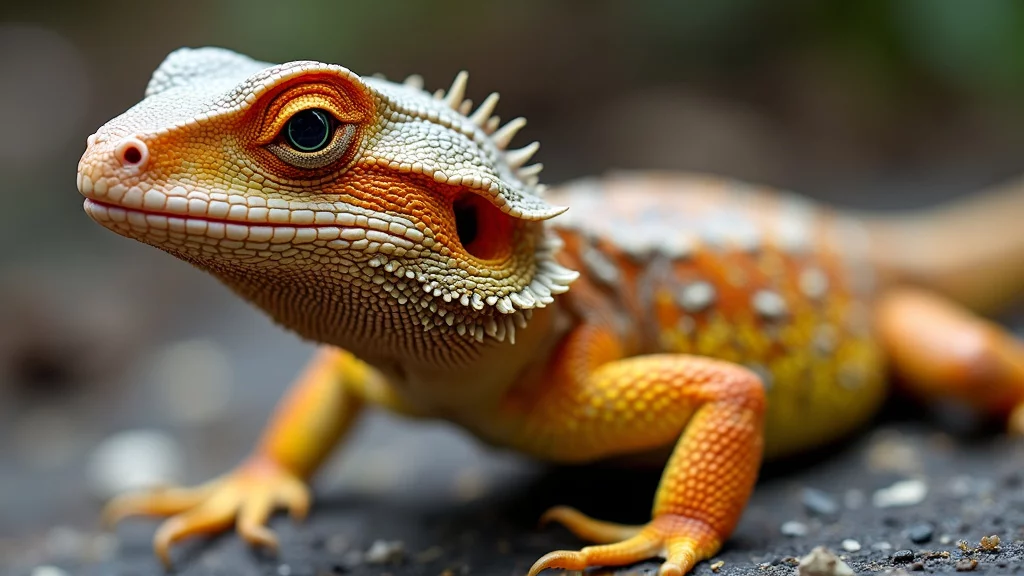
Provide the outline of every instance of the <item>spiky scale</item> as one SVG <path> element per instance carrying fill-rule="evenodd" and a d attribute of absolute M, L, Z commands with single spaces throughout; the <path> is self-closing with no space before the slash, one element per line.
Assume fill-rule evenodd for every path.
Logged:
<path fill-rule="evenodd" d="M 468 72 L 464 71 L 460 71 L 455 77 L 452 84 L 445 97 L 445 103 L 452 109 L 457 110 L 462 103 L 465 97 L 465 92 L 468 82 Z"/>
<path fill-rule="evenodd" d="M 539 149 L 540 145 L 536 140 L 525 147 L 518 149 L 506 151 L 505 158 L 510 168 L 515 169 L 519 168 L 529 161 Z"/>
<path fill-rule="evenodd" d="M 499 149 L 503 149 L 507 148 L 513 138 L 526 124 L 526 119 L 522 117 L 517 117 L 507 123 L 492 134 L 492 140 Z"/>
<path fill-rule="evenodd" d="M 473 114 L 469 116 L 469 120 L 479 127 L 483 128 L 494 112 L 497 104 L 500 98 L 498 92 L 492 92 L 484 100 Z"/>

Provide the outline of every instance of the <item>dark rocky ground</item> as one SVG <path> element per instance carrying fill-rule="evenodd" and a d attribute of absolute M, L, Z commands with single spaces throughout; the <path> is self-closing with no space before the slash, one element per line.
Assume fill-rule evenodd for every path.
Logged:
<path fill-rule="evenodd" d="M 796 559 L 822 543 L 838 553 L 860 574 L 899 570 L 949 573 L 969 568 L 983 574 L 1024 574 L 1024 442 L 994 435 L 953 436 L 919 421 L 890 421 L 852 442 L 797 461 L 777 463 L 767 469 L 737 532 L 714 561 L 724 561 L 718 575 L 793 574 Z M 397 484 L 388 480 L 394 470 L 361 471 L 363 489 L 329 488 L 322 481 L 314 514 L 300 526 L 281 516 L 272 523 L 284 544 L 277 559 L 251 551 L 232 535 L 185 544 L 176 549 L 176 573 L 183 576 L 244 575 L 358 575 L 522 574 L 537 557 L 553 549 L 580 545 L 563 528 L 536 529 L 534 520 L 547 505 L 564 502 L 605 518 L 642 522 L 657 481 L 657 474 L 597 467 L 542 470 L 520 462 L 501 458 L 489 458 L 485 468 L 460 460 L 474 451 L 458 450 L 429 464 L 432 442 L 440 449 L 455 439 L 440 431 L 425 438 L 397 440 L 380 457 L 415 463 L 412 475 Z M 45 558 L 74 575 L 163 575 L 149 548 L 154 522 L 138 520 L 124 523 L 117 531 L 118 551 L 100 562 L 82 562 L 73 558 Z M 874 492 L 906 478 L 918 479 L 929 491 L 918 505 L 881 509 L 872 504 Z M 656 563 L 644 563 L 619 572 L 596 573 L 655 574 Z M 981 537 L 999 535 L 1000 545 L 993 551 L 978 550 Z M 393 550 L 387 563 L 376 563 L 385 541 Z M 844 540 L 855 539 L 860 551 L 844 551 Z M 711 562 L 699 564 L 696 574 L 712 574 Z M 27 567 L 12 570 L 13 575 L 32 574 Z"/>
<path fill-rule="evenodd" d="M 244 454 L 287 380 L 311 349 L 280 331 L 202 277 L 187 276 L 197 283 L 162 288 L 210 298 L 203 307 L 187 309 L 180 317 L 138 320 L 160 324 L 175 351 L 154 355 L 144 350 L 166 345 L 139 343 L 137 337 L 117 339 L 119 351 L 135 341 L 134 366 L 103 385 L 63 384 L 41 401 L 37 393 L 8 397 L 0 407 L 11 408 L 0 424 L 0 574 L 15 576 L 58 576 L 38 566 L 55 566 L 74 576 L 156 576 L 165 574 L 151 554 L 152 520 L 127 520 L 112 537 L 95 529 L 100 500 L 87 473 L 98 444 L 118 429 L 153 428 L 178 444 L 183 457 L 179 476 L 192 483 L 218 474 Z M 175 548 L 175 573 L 184 576 L 279 575 L 518 575 L 542 554 L 555 549 L 582 545 L 561 527 L 536 528 L 536 519 L 548 505 L 567 504 L 604 519 L 635 523 L 645 520 L 659 474 L 599 467 L 551 469 L 482 447 L 445 425 L 413 423 L 372 413 L 316 481 L 317 502 L 310 518 L 299 526 L 280 516 L 272 522 L 283 543 L 278 558 L 251 551 L 234 535 L 188 542 Z M 839 553 L 858 574 L 902 570 L 944 574 L 967 569 L 986 574 L 1024 574 L 1024 441 L 963 424 L 960 415 L 931 411 L 897 398 L 868 430 L 847 442 L 797 460 L 773 463 L 766 469 L 738 530 L 715 560 L 723 562 L 717 574 L 793 574 L 796 559 L 822 544 Z M 180 392 L 183 382 L 209 377 L 233 381 L 228 404 L 217 413 L 177 415 L 167 390 Z M 225 365 L 202 373 L 196 353 L 188 373 L 166 373 L 167 358 L 195 349 L 196 334 L 204 336 L 203 353 L 219 349 Z M 907 480 L 927 495 L 908 495 L 912 505 L 880 509 L 873 502 L 876 491 Z M 191 402 L 212 406 L 209 389 L 193 387 Z M 617 573 L 655 574 L 657 563 L 647 562 Z M 992 551 L 977 550 L 982 537 L 996 535 L 1001 543 Z M 38 371 L 48 348 L 41 344 L 31 365 Z M 712 562 L 703 562 L 694 573 L 712 574 Z"/>

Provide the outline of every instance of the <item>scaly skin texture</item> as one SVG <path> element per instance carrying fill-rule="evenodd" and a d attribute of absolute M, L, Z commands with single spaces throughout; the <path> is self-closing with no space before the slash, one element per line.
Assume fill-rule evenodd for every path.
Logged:
<path fill-rule="evenodd" d="M 735 527 L 753 487 L 762 456 L 794 452 L 841 436 L 865 421 L 884 397 L 887 368 L 895 369 L 921 396 L 957 396 L 1024 429 L 1024 346 L 997 328 L 937 295 L 903 285 L 913 275 L 973 296 L 982 293 L 943 270 L 907 266 L 889 241 L 903 233 L 899 226 L 844 216 L 794 197 L 731 181 L 694 176 L 648 174 L 579 181 L 547 194 L 538 182 L 539 165 L 525 166 L 538 145 L 507 149 L 523 119 L 499 126 L 493 93 L 474 111 L 464 96 L 466 76 L 461 73 L 447 92 L 426 93 L 415 76 L 402 85 L 356 75 L 338 66 L 305 61 L 272 66 L 221 49 L 177 50 L 155 72 L 144 100 L 91 135 L 78 172 L 88 215 L 114 232 L 156 246 L 212 274 L 288 328 L 324 347 L 291 389 L 251 457 L 233 472 L 197 488 L 174 488 L 121 496 L 106 509 L 110 521 L 135 513 L 171 516 L 156 533 L 155 550 L 168 563 L 172 543 L 186 536 L 223 530 L 233 524 L 249 542 L 274 547 L 277 541 L 264 524 L 275 507 L 284 505 L 300 518 L 310 505 L 306 481 L 368 403 L 411 416 L 448 419 L 489 442 L 558 462 L 584 462 L 615 457 L 659 458 L 665 467 L 648 524 L 632 527 L 597 521 L 567 507 L 553 507 L 542 520 L 560 522 L 597 546 L 545 555 L 530 570 L 628 564 L 660 555 L 663 574 L 682 574 L 717 551 Z M 311 109 L 332 118 L 325 146 L 305 151 L 287 136 L 294 117 Z M 1001 292 L 1011 292 L 1017 276 L 1002 274 Z M 998 251 L 1024 247 L 1021 238 L 1010 238 Z"/>

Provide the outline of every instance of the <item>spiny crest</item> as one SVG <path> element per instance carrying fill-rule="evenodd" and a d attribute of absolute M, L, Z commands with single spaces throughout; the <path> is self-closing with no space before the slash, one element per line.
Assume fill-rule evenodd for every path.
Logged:
<path fill-rule="evenodd" d="M 521 148 L 509 150 L 508 147 L 514 137 L 526 124 L 526 119 L 522 117 L 514 118 L 501 127 L 500 117 L 494 114 L 500 96 L 495 91 L 488 95 L 475 111 L 471 112 L 473 102 L 465 97 L 469 76 L 467 71 L 459 71 L 448 90 L 439 89 L 432 94 L 436 100 L 442 101 L 450 108 L 465 116 L 474 124 L 490 136 L 497 148 L 502 151 L 507 164 L 528 185 L 537 186 L 542 193 L 544 187 L 538 185 L 539 175 L 543 167 L 540 163 L 525 165 L 536 153 L 541 145 L 535 141 Z M 423 78 L 418 75 L 410 75 L 403 84 L 418 89 L 423 89 Z"/>

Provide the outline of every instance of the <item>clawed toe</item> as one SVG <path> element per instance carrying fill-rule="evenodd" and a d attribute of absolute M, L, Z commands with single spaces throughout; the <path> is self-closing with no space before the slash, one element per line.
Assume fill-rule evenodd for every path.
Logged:
<path fill-rule="evenodd" d="M 557 521 L 565 525 L 577 535 L 588 535 L 601 537 L 592 540 L 607 541 L 614 535 L 628 535 L 618 541 L 601 545 L 585 547 L 578 551 L 558 551 L 547 554 L 538 560 L 529 571 L 528 576 L 536 576 L 545 569 L 554 568 L 579 571 L 594 566 L 623 566 L 656 557 L 666 558 L 659 571 L 660 576 L 681 576 L 690 571 L 697 562 L 709 557 L 717 551 L 721 542 L 713 529 L 704 522 L 675 515 L 660 515 L 645 526 L 635 527 L 596 521 L 571 508 L 558 507 L 550 510 L 542 516 L 542 522 Z"/>
<path fill-rule="evenodd" d="M 114 499 L 104 510 L 103 519 L 108 525 L 132 515 L 169 516 L 157 529 L 154 539 L 154 551 L 166 566 L 171 564 L 170 551 L 175 543 L 187 537 L 215 533 L 230 529 L 234 523 L 239 533 L 248 543 L 275 551 L 278 546 L 276 535 L 265 525 L 275 508 L 281 506 L 288 509 L 293 518 L 300 519 L 306 515 L 310 504 L 309 491 L 303 481 L 287 470 L 268 462 L 258 461 L 244 465 L 231 474 L 197 488 L 164 488 L 125 495 Z"/>

